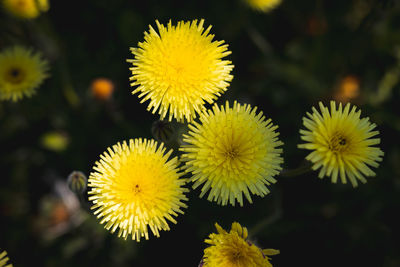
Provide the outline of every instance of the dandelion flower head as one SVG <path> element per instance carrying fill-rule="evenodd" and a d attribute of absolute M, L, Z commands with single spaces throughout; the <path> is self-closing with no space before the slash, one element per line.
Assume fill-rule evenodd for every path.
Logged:
<path fill-rule="evenodd" d="M 281 2 L 281 0 L 245 0 L 248 5 L 252 8 L 259 11 L 263 12 L 267 12 L 273 9 L 278 6 Z"/>
<path fill-rule="evenodd" d="M 303 121 L 306 130 L 300 129 L 301 139 L 307 143 L 298 145 L 299 148 L 307 149 L 313 151 L 305 158 L 313 163 L 312 170 L 320 169 L 318 177 L 330 176 L 333 183 L 337 182 L 339 175 L 342 183 L 347 183 L 347 178 L 355 188 L 358 184 L 357 179 L 363 183 L 367 182 L 364 176 L 375 176 L 375 172 L 370 167 L 378 167 L 380 162 L 384 154 L 379 147 L 375 147 L 380 143 L 380 138 L 375 137 L 379 134 L 374 123 L 370 123 L 369 118 L 360 118 L 361 111 L 349 103 L 343 108 L 341 103 L 336 108 L 336 101 L 330 101 L 330 110 L 321 103 L 319 103 L 320 111 L 313 107 L 313 113 L 307 113 L 308 118 L 304 116 Z"/>
<path fill-rule="evenodd" d="M 39 16 L 42 12 L 46 12 L 49 8 L 49 1 L 47 0 L 2 0 L 4 9 L 12 15 L 19 18 L 26 19 L 33 19 Z"/>
<path fill-rule="evenodd" d="M 7 264 L 7 263 L 9 260 L 8 256 L 7 258 L 7 253 L 6 251 L 2 251 L 1 253 L 0 251 L 0 267 L 13 267 L 13 265 L 11 264 Z"/>
<path fill-rule="evenodd" d="M 167 27 L 156 21 L 158 32 L 150 26 L 149 32 L 145 32 L 144 42 L 140 42 L 137 48 L 130 48 L 134 58 L 126 60 L 134 65 L 130 69 L 132 73 L 131 79 L 131 86 L 138 86 L 131 94 L 137 94 L 141 98 L 141 103 L 150 100 L 147 110 L 154 112 L 158 111 L 161 120 L 168 116 L 170 122 L 173 117 L 178 121 L 191 121 L 199 113 L 204 110 L 205 102 L 212 103 L 226 90 L 233 77 L 230 73 L 233 68 L 230 61 L 221 59 L 231 53 L 224 41 L 213 41 L 214 35 L 210 34 L 211 26 L 204 30 L 204 19 L 199 21 L 195 20 L 188 22 L 180 21 L 174 27 L 170 20 Z"/>
<path fill-rule="evenodd" d="M 205 243 L 211 245 L 205 249 L 202 261 L 203 267 L 272 267 L 269 256 L 275 255 L 279 254 L 279 250 L 271 249 L 262 249 L 252 243 L 247 239 L 248 235 L 247 227 L 242 227 L 239 223 L 235 222 L 232 225 L 230 232 L 227 232 L 216 223 L 217 233 L 211 233 Z"/>
<path fill-rule="evenodd" d="M 20 46 L 15 46 L 3 50 L 0 54 L 0 100 L 8 100 L 17 101 L 25 96 L 29 97 L 35 93 L 35 89 L 42 83 L 44 79 L 48 77 L 47 71 L 48 69 L 48 62 L 42 58 L 41 54 Z"/>
<path fill-rule="evenodd" d="M 155 140 L 132 139 L 128 142 L 118 143 L 101 155 L 100 160 L 96 162 L 87 184 L 91 188 L 89 199 L 94 204 L 92 208 L 102 224 L 105 223 L 105 228 L 113 233 L 118 229 L 118 236 L 125 239 L 132 234 L 132 240 L 140 241 L 141 237 L 149 238 L 148 227 L 155 236 L 159 237 L 159 230 L 170 230 L 167 220 L 177 223 L 173 216 L 183 213 L 182 208 L 186 208 L 186 204 L 182 202 L 187 200 L 184 193 L 188 191 L 184 186 L 185 180 L 180 178 L 181 174 L 177 171 L 178 162 L 176 157 L 169 160 L 172 150 L 166 153 L 163 144 L 159 145 Z"/>
<path fill-rule="evenodd" d="M 283 149 L 279 148 L 283 143 L 278 138 L 279 133 L 275 131 L 278 127 L 273 125 L 270 119 L 266 120 L 262 112 L 257 113 L 256 109 L 247 104 L 241 105 L 235 101 L 232 108 L 227 101 L 225 107 L 214 104 L 213 108 L 209 110 L 200 116 L 200 123 L 196 122 L 189 124 L 189 133 L 185 135 L 183 140 L 186 144 L 182 145 L 180 149 L 183 153 L 182 158 L 185 163 L 185 171 L 192 173 L 193 188 L 197 188 L 200 184 L 204 184 L 201 190 L 200 198 L 209 190 L 208 201 L 214 201 L 225 206 L 228 202 L 234 206 L 236 201 L 243 207 L 242 192 L 248 201 L 252 203 L 250 193 L 263 197 L 269 193 L 267 186 L 277 181 L 273 178 L 281 169 L 280 165 L 283 161 L 281 155 Z"/>

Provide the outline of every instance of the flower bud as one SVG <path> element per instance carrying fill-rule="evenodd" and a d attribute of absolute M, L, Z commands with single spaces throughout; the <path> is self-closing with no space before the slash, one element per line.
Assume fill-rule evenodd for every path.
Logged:
<path fill-rule="evenodd" d="M 77 194 L 81 194 L 86 190 L 87 184 L 87 177 L 82 172 L 78 171 L 73 171 L 68 177 L 67 184 L 71 191 Z"/>

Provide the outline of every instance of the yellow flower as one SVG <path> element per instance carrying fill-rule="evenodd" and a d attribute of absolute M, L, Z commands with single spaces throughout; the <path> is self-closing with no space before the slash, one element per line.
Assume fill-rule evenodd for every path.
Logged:
<path fill-rule="evenodd" d="M 61 152 L 65 150 L 68 146 L 69 142 L 68 137 L 67 135 L 61 132 L 55 131 L 51 131 L 46 133 L 41 136 L 40 141 L 41 145 L 47 149 L 57 152 Z"/>
<path fill-rule="evenodd" d="M 372 147 L 380 143 L 380 138 L 371 138 L 378 135 L 380 131 L 373 131 L 377 125 L 369 123 L 369 117 L 360 119 L 360 110 L 356 111 L 357 108 L 349 103 L 343 109 L 341 102 L 337 110 L 335 101 L 330 101 L 330 110 L 320 102 L 319 104 L 321 112 L 320 114 L 316 108 L 312 107 L 313 113 L 307 113 L 309 118 L 303 117 L 303 123 L 307 130 L 300 130 L 301 139 L 307 143 L 298 145 L 299 148 L 309 149 L 313 151 L 305 158 L 313 163 L 313 170 L 321 169 L 319 173 L 319 178 L 326 176 L 330 176 L 333 183 L 336 183 L 339 175 L 341 179 L 342 183 L 346 183 L 348 177 L 354 188 L 358 185 L 357 179 L 363 183 L 367 182 L 364 176 L 375 176 L 375 173 L 367 166 L 378 167 L 384 153 L 377 147 Z"/>
<path fill-rule="evenodd" d="M 47 11 L 49 8 L 49 4 L 48 0 L 2 0 L 3 4 L 3 6 L 7 12 L 16 17 L 24 19 L 33 19 L 37 17 L 43 12 Z"/>
<path fill-rule="evenodd" d="M 252 243 L 247 239 L 248 235 L 246 227 L 242 227 L 239 223 L 234 222 L 229 233 L 222 228 L 216 223 L 215 225 L 218 233 L 211 233 L 205 243 L 211 245 L 204 250 L 204 255 L 200 266 L 207 267 L 272 267 L 269 256 L 280 254 L 279 250 L 271 249 L 262 249 Z"/>
<path fill-rule="evenodd" d="M 208 201 L 215 201 L 219 204 L 226 205 L 228 200 L 234 207 L 236 200 L 243 206 L 242 192 L 249 202 L 253 202 L 249 193 L 263 197 L 270 192 L 266 186 L 277 181 L 273 178 L 281 169 L 280 164 L 284 161 L 280 156 L 282 149 L 276 148 L 283 144 L 278 138 L 279 133 L 275 131 L 279 126 L 273 126 L 270 119 L 266 120 L 262 112 L 256 113 L 256 108 L 252 109 L 250 105 L 240 105 L 235 101 L 231 108 L 228 101 L 225 106 L 218 107 L 215 103 L 212 109 L 200 116 L 201 123 L 194 122 L 189 125 L 189 134 L 184 136 L 183 141 L 187 143 L 179 149 L 184 152 L 181 159 L 185 161 L 185 171 L 193 174 L 191 180 L 195 182 L 192 188 L 196 188 L 201 184 L 205 183 L 201 191 L 200 198 L 209 190 Z"/>
<path fill-rule="evenodd" d="M 269 11 L 273 9 L 281 3 L 281 0 L 245 0 L 248 5 L 252 8 L 259 11 L 265 12 Z"/>
<path fill-rule="evenodd" d="M 182 201 L 187 199 L 183 193 L 189 191 L 182 187 L 185 183 L 184 179 L 179 179 L 181 175 L 178 171 L 178 162 L 176 157 L 169 160 L 172 150 L 165 154 L 165 149 L 162 143 L 159 147 L 155 140 L 130 139 L 128 144 L 124 140 L 122 144 L 118 143 L 102 154 L 96 163 L 88 180 L 88 185 L 91 189 L 89 199 L 94 204 L 92 208 L 102 224 L 105 223 L 105 228 L 113 233 L 118 229 L 118 236 L 127 239 L 128 235 L 132 234 L 132 240 L 140 241 L 141 236 L 148 240 L 148 226 L 155 236 L 159 237 L 159 230 L 170 230 L 166 219 L 174 223 L 177 221 L 172 217 L 184 212 L 180 209 L 188 207 Z"/>
<path fill-rule="evenodd" d="M 205 102 L 211 103 L 226 90 L 234 76 L 229 74 L 233 68 L 230 61 L 221 59 L 230 54 L 224 41 L 213 41 L 214 35 L 210 34 L 211 26 L 204 30 L 203 25 L 205 20 L 195 21 L 189 22 L 180 21 L 175 27 L 170 21 L 166 27 L 157 21 L 158 33 L 150 26 L 149 33 L 145 32 L 145 41 L 138 44 L 139 48 L 130 48 L 135 58 L 126 60 L 134 65 L 129 69 L 132 71 L 131 86 L 138 86 L 131 94 L 138 93 L 142 103 L 150 99 L 147 110 L 154 112 L 158 111 L 161 120 L 169 114 L 168 118 L 170 122 L 173 116 L 177 121 L 190 121 L 203 110 Z"/>
<path fill-rule="evenodd" d="M 41 55 L 23 47 L 17 46 L 9 48 L 0 53 L 0 100 L 9 100 L 16 101 L 26 96 L 30 97 L 31 95 L 35 93 L 35 89 L 42 83 L 44 79 L 48 77 L 47 71 L 48 67 L 47 62 L 41 58 Z"/>
<path fill-rule="evenodd" d="M 0 267 L 13 267 L 13 265 L 11 264 L 7 264 L 7 263 L 9 259 L 7 256 L 7 252 L 5 251 L 4 251 L 0 253 Z"/>

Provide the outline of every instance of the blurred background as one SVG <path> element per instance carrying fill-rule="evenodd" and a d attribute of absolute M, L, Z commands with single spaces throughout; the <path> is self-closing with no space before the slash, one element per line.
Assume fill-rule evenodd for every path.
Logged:
<path fill-rule="evenodd" d="M 32 47 L 41 52 L 50 64 L 50 75 L 31 98 L 24 98 L 17 102 L 0 101 L 0 250 L 6 250 L 14 266 L 155 266 L 160 263 L 166 266 L 197 266 L 206 246 L 204 239 L 215 230 L 215 221 L 227 230 L 235 220 L 248 228 L 252 239 L 261 247 L 279 249 L 282 254 L 272 257 L 273 266 L 400 266 L 400 221 L 396 216 L 400 209 L 400 113 L 398 109 L 400 90 L 400 2 L 391 0 L 284 1 L 268 13 L 253 10 L 243 0 L 195 1 L 158 1 L 90 0 L 86 1 L 50 1 L 50 9 L 32 20 L 17 19 L 0 9 L 0 50 L 16 44 Z M 301 166 L 308 151 L 297 149 L 302 118 L 319 100 L 327 104 L 330 99 L 355 104 L 362 109 L 362 115 L 378 125 L 384 158 L 374 177 L 355 189 L 349 184 L 331 184 L 329 179 L 318 180 L 316 172 L 307 172 L 293 177 L 277 176 L 278 182 L 270 187 L 271 193 L 263 198 L 254 196 L 252 205 L 246 202 L 243 207 L 220 206 L 198 197 L 200 190 L 191 190 L 185 214 L 177 217 L 178 222 L 170 231 L 140 242 L 121 239 L 105 230 L 90 211 L 86 193 L 74 194 L 67 186 L 67 177 L 74 169 L 89 176 L 95 161 L 106 148 L 120 141 L 138 137 L 157 138 L 157 116 L 146 111 L 147 103 L 141 105 L 136 95 L 131 95 L 129 63 L 125 60 L 133 57 L 128 49 L 143 41 L 144 32 L 158 20 L 162 23 L 192 20 L 205 18 L 205 26 L 211 25 L 216 40 L 225 40 L 233 54 L 227 57 L 235 66 L 233 72 L 234 78 L 228 90 L 216 103 L 223 103 L 228 100 L 255 105 L 278 125 L 284 151 L 284 170 L 291 170 Z M 176 149 L 186 125 L 171 123 L 173 134 L 167 145 Z"/>

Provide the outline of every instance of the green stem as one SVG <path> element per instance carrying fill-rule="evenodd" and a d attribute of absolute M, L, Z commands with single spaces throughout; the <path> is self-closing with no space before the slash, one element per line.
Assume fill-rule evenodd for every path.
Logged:
<path fill-rule="evenodd" d="M 274 198 L 274 212 L 270 215 L 264 218 L 255 225 L 249 230 L 249 238 L 251 239 L 254 237 L 265 228 L 270 225 L 279 220 L 282 216 L 282 197 L 280 193 L 280 191 L 275 191 Z"/>
<path fill-rule="evenodd" d="M 308 161 L 306 161 L 298 167 L 294 169 L 285 169 L 281 171 L 280 175 L 284 177 L 293 177 L 301 175 L 310 171 L 312 171 L 312 163 Z"/>

